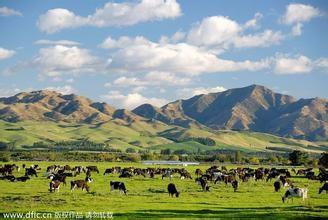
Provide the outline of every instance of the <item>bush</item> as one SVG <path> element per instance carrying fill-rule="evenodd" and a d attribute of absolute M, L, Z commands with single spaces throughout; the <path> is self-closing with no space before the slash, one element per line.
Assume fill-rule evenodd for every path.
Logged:
<path fill-rule="evenodd" d="M 249 160 L 250 163 L 253 164 L 257 165 L 260 164 L 260 160 L 259 159 L 255 157 L 251 157 Z"/>
<path fill-rule="evenodd" d="M 294 150 L 293 152 L 289 154 L 289 160 L 291 161 L 292 165 L 302 165 L 306 163 L 307 162 L 308 154 L 305 152 L 300 151 L 298 150 Z"/>
<path fill-rule="evenodd" d="M 126 153 L 136 153 L 136 150 L 132 148 L 127 148 L 126 151 Z"/>
<path fill-rule="evenodd" d="M 3 162 L 7 162 L 11 161 L 11 156 L 9 152 L 0 152 L 0 161 Z"/>
<path fill-rule="evenodd" d="M 169 160 L 174 161 L 179 161 L 179 156 L 177 155 L 171 155 L 169 158 Z"/>
<path fill-rule="evenodd" d="M 172 149 L 162 149 L 160 152 L 160 154 L 165 155 L 170 155 L 172 153 L 171 150 Z"/>
<path fill-rule="evenodd" d="M 327 152 L 323 152 L 325 153 L 322 153 L 320 158 L 318 164 L 326 168 L 328 167 L 328 153 Z"/>

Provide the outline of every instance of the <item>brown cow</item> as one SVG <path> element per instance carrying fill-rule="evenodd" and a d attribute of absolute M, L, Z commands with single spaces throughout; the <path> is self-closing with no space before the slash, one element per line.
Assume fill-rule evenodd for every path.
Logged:
<path fill-rule="evenodd" d="M 82 188 L 82 192 L 85 188 L 87 192 L 89 192 L 89 188 L 88 183 L 92 182 L 92 179 L 90 177 L 86 177 L 86 179 L 84 180 L 79 180 L 71 181 L 71 191 L 72 191 L 76 188 Z"/>

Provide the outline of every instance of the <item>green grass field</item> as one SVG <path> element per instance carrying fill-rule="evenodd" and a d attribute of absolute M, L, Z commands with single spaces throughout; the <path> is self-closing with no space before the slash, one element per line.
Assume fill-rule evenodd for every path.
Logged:
<path fill-rule="evenodd" d="M 285 188 L 278 193 L 273 191 L 273 181 L 269 182 L 261 181 L 256 182 L 252 180 L 246 183 L 240 183 L 238 192 L 234 193 L 231 186 L 226 186 L 222 183 L 216 185 L 211 184 L 211 192 L 202 192 L 201 187 L 192 180 L 180 180 L 177 175 L 172 180 L 176 185 L 181 194 L 179 198 L 172 198 L 168 196 L 167 187 L 169 179 L 162 180 L 159 175 L 154 179 L 139 177 L 134 177 L 130 179 L 120 179 L 117 174 L 106 176 L 102 175 L 105 169 L 114 166 L 129 167 L 127 166 L 146 167 L 142 164 L 122 163 L 88 163 L 59 162 L 55 164 L 84 165 L 97 165 L 100 170 L 99 174 L 93 173 L 94 182 L 90 183 L 91 190 L 89 194 L 78 189 L 70 193 L 69 182 L 72 178 L 68 178 L 68 185 L 60 187 L 60 193 L 48 193 L 49 180 L 42 176 L 47 166 L 54 163 L 44 162 L 24 162 L 28 165 L 39 164 L 42 168 L 38 176 L 25 183 L 19 182 L 0 181 L 0 213 L 6 213 L 21 212 L 25 213 L 29 211 L 54 213 L 58 211 L 99 212 L 113 212 L 114 219 L 155 218 L 265 218 L 272 219 L 305 218 L 315 217 L 328 218 L 328 196 L 325 192 L 319 195 L 318 190 L 321 185 L 318 181 L 313 181 L 298 177 L 293 177 L 292 181 L 299 187 L 309 187 L 309 199 L 304 203 L 298 198 L 285 204 L 280 200 Z M 109 192 L 109 180 L 119 180 L 125 182 L 129 195 L 125 196 L 117 191 Z M 210 165 L 187 166 L 187 168 L 193 175 L 196 168 L 207 169 Z M 85 179 L 83 174 L 73 179 Z M 14 173 L 16 177 L 23 174 L 22 174 Z M 228 169 L 234 167 L 227 165 Z"/>

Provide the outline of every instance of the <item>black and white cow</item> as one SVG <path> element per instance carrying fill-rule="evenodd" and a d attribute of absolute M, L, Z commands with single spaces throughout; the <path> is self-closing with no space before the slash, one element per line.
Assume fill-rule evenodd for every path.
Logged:
<path fill-rule="evenodd" d="M 124 183 L 122 182 L 114 181 L 110 181 L 110 191 L 119 190 L 119 191 L 125 193 L 123 194 L 127 195 L 126 193 L 127 191 Z"/>
<path fill-rule="evenodd" d="M 319 190 L 319 194 L 321 194 L 321 192 L 325 190 L 327 194 L 328 188 L 328 183 L 327 182 L 325 183 L 324 184 Z"/>
<path fill-rule="evenodd" d="M 308 189 L 306 188 L 290 188 L 284 193 L 286 194 L 282 197 L 282 201 L 285 202 L 286 200 L 287 199 L 295 197 L 302 198 L 303 202 L 306 198 L 307 200 Z"/>
<path fill-rule="evenodd" d="M 208 185 L 207 181 L 204 179 L 199 177 L 198 179 L 197 177 L 195 181 L 200 185 L 201 185 L 203 191 L 211 191 L 209 190 L 210 188 Z"/>

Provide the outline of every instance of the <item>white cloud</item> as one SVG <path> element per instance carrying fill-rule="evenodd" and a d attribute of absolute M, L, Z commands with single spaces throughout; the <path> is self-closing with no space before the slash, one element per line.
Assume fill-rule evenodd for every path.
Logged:
<path fill-rule="evenodd" d="M 184 98 L 189 98 L 193 96 L 204 94 L 215 93 L 222 92 L 226 90 L 227 89 L 221 86 L 217 86 L 215 87 L 204 87 L 188 88 L 184 88 L 179 90 L 178 93 Z"/>
<path fill-rule="evenodd" d="M 55 41 L 51 40 L 42 39 L 40 40 L 36 41 L 33 43 L 40 45 L 57 45 L 72 46 L 76 46 L 80 45 L 80 43 L 75 41 L 65 40 L 59 40 Z"/>
<path fill-rule="evenodd" d="M 186 77 L 179 77 L 174 74 L 167 72 L 162 72 L 155 71 L 148 73 L 145 77 L 145 79 L 148 83 L 150 85 L 166 85 L 168 86 L 177 85 L 181 86 L 190 84 L 191 83 L 191 79 Z"/>
<path fill-rule="evenodd" d="M 77 93 L 77 90 L 72 87 L 73 86 L 67 85 L 63 85 L 65 86 L 49 87 L 43 88 L 46 90 L 56 91 L 57 92 L 65 95 L 75 93 Z"/>
<path fill-rule="evenodd" d="M 214 45 L 216 46 L 221 45 L 221 47 L 225 48 L 229 45 L 231 40 L 238 36 L 242 29 L 242 27 L 236 22 L 232 20 L 227 17 L 221 16 L 214 16 L 208 17 L 203 19 L 200 23 L 198 23 L 192 27 L 188 34 L 187 39 L 188 42 L 194 45 L 202 46 L 204 45 L 209 46 Z"/>
<path fill-rule="evenodd" d="M 248 60 L 237 62 L 230 60 L 219 59 L 216 55 L 203 49 L 186 43 L 170 44 L 161 44 L 150 41 L 142 37 L 131 38 L 127 37 L 122 37 L 117 40 L 115 40 L 108 38 L 103 42 L 102 46 L 114 50 L 111 54 L 109 61 L 108 67 L 110 71 L 124 72 L 127 73 L 132 72 L 136 73 L 143 72 L 151 72 L 155 71 L 159 72 L 178 73 L 182 73 L 190 75 L 195 75 L 205 73 L 240 71 L 256 71 L 268 68 L 269 64 L 267 60 L 253 61 Z"/>
<path fill-rule="evenodd" d="M 328 72 L 328 58 L 320 58 L 315 61 L 315 66 L 320 69 L 326 72 Z"/>
<path fill-rule="evenodd" d="M 257 29 L 255 28 L 259 28 L 260 24 L 259 26 L 259 21 L 262 19 L 263 15 L 261 13 L 257 12 L 252 19 L 246 22 L 244 26 L 245 29 L 252 28 Z"/>
<path fill-rule="evenodd" d="M 118 79 L 114 80 L 113 84 L 115 85 L 122 86 L 139 86 L 146 85 L 147 83 L 138 79 L 139 78 L 133 77 L 128 77 L 122 76 L 124 77 L 119 77 Z M 105 85 L 106 87 L 106 84 Z"/>
<path fill-rule="evenodd" d="M 15 53 L 15 52 L 14 50 L 10 50 L 0 47 L 0 60 L 5 59 L 12 57 Z"/>
<path fill-rule="evenodd" d="M 111 91 L 107 94 L 101 96 L 101 99 L 103 99 L 107 101 L 111 104 L 120 108 L 133 109 L 139 106 L 139 105 L 147 103 L 150 104 L 160 107 L 167 103 L 168 103 L 168 101 L 164 99 L 158 98 L 148 98 L 138 93 L 132 93 L 125 95 L 118 91 Z"/>
<path fill-rule="evenodd" d="M 11 16 L 22 16 L 22 13 L 16 10 L 8 8 L 9 7 L 0 7 L 0 16 L 6 17 Z"/>
<path fill-rule="evenodd" d="M 258 21 L 262 18 L 262 14 L 256 13 L 253 19 L 247 21 L 245 25 L 238 24 L 237 22 L 227 17 L 219 16 L 214 16 L 205 18 L 199 23 L 193 26 L 189 32 L 187 38 L 187 42 L 191 44 L 207 48 L 214 52 L 218 54 L 223 52 L 228 49 L 232 46 L 239 48 L 256 47 L 267 47 L 275 44 L 279 44 L 283 39 L 284 37 L 280 31 L 264 30 L 266 31 L 245 35 L 244 33 L 247 29 L 259 27 Z"/>
<path fill-rule="evenodd" d="M 293 3 L 288 5 L 287 5 L 285 14 L 280 19 L 283 24 L 289 25 L 293 25 L 291 33 L 294 36 L 300 36 L 302 33 L 303 22 L 307 22 L 316 17 L 322 16 L 322 14 L 319 9 L 314 7 L 310 5 L 306 5 L 297 3 Z"/>
<path fill-rule="evenodd" d="M 274 72 L 277 74 L 302 74 L 311 72 L 313 68 L 312 61 L 308 57 L 301 55 L 296 56 L 294 57 L 290 57 L 287 55 L 277 55 L 279 56 L 275 59 Z"/>
<path fill-rule="evenodd" d="M 128 26 L 143 22 L 151 21 L 174 18 L 181 15 L 180 5 L 174 0 L 142 0 L 134 3 L 125 2 L 121 3 L 115 3 L 109 2 L 105 4 L 103 8 L 99 8 L 92 14 L 85 17 L 79 16 L 66 9 L 60 8 L 52 9 L 41 15 L 37 23 L 38 28 L 42 31 L 48 33 L 54 33 L 67 28 L 74 28 L 82 26 L 94 26 L 98 27 L 119 26 Z"/>
<path fill-rule="evenodd" d="M 107 82 L 104 86 L 109 88 L 110 87 L 114 85 L 120 87 L 129 87 L 133 86 L 135 91 L 140 91 L 146 88 L 145 86 L 180 86 L 187 85 L 191 83 L 191 79 L 186 77 L 179 77 L 174 74 L 166 72 L 162 72 L 154 71 L 155 72 L 150 72 L 146 74 L 143 78 L 131 77 L 122 76 L 113 81 L 113 84 Z M 134 87 L 140 87 L 137 89 Z"/>
<path fill-rule="evenodd" d="M 292 27 L 292 35 L 295 36 L 300 36 L 302 34 L 302 30 L 303 24 L 299 23 L 298 23 Z"/>
<path fill-rule="evenodd" d="M 255 34 L 253 35 L 248 35 L 240 36 L 236 37 L 233 41 L 234 46 L 237 48 L 256 47 L 266 47 L 270 46 L 274 44 L 278 44 L 281 42 L 284 37 L 281 32 L 274 32 L 271 30 L 265 30 L 264 32 Z"/>
<path fill-rule="evenodd" d="M 297 3 L 291 3 L 293 4 L 289 4 L 286 8 L 286 11 L 281 20 L 285 24 L 291 25 L 293 24 L 297 24 L 297 23 L 310 21 L 311 19 L 322 15 L 319 9 L 314 7 L 310 5 L 299 4 Z"/>
<path fill-rule="evenodd" d="M 40 49 L 38 54 L 30 63 L 31 66 L 39 69 L 40 73 L 47 76 L 54 77 L 58 76 L 64 73 L 74 73 L 76 74 L 86 72 L 93 72 L 97 70 L 101 64 L 99 59 L 91 55 L 88 50 L 84 49 L 74 46 L 71 47 L 59 45 L 49 47 Z"/>

